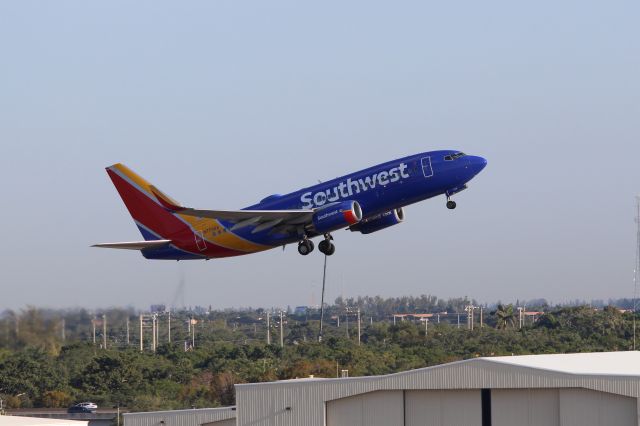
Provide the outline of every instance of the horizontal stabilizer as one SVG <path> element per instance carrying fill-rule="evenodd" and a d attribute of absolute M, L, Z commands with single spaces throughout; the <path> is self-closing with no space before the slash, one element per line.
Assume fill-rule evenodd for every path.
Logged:
<path fill-rule="evenodd" d="M 140 250 L 163 247 L 171 243 L 171 240 L 149 240 L 147 241 L 121 242 L 109 243 L 103 243 L 92 245 L 92 247 L 106 248 L 121 249 L 136 250 Z"/>

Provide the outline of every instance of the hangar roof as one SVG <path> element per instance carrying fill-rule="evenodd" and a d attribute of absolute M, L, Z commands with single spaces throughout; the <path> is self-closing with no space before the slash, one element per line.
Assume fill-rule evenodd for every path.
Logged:
<path fill-rule="evenodd" d="M 571 374 L 602 375 L 640 376 L 640 352 L 636 351 L 627 351 L 625 352 L 611 352 L 589 353 L 532 355 L 480 358 L 487 361 L 537 369 L 567 373 Z"/>
<path fill-rule="evenodd" d="M 0 425 L 3 426 L 69 426 L 73 425 L 84 426 L 88 424 L 88 420 L 79 420 L 53 419 L 47 418 L 27 417 L 7 415 L 8 416 L 0 416 Z"/>

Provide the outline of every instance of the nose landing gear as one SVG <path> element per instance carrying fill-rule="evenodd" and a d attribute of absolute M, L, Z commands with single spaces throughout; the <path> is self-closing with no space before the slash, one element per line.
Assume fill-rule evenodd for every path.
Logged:
<path fill-rule="evenodd" d="M 446 207 L 451 210 L 455 209 L 457 206 L 456 202 L 450 199 L 450 196 L 447 196 L 447 200 Z"/>

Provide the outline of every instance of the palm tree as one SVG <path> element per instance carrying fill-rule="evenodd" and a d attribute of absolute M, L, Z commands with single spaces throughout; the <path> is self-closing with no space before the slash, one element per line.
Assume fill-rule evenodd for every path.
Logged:
<path fill-rule="evenodd" d="M 496 311 L 493 314 L 496 316 L 497 320 L 496 328 L 501 329 L 505 329 L 510 326 L 515 328 L 515 315 L 513 305 L 510 304 L 506 306 L 499 304 Z"/>

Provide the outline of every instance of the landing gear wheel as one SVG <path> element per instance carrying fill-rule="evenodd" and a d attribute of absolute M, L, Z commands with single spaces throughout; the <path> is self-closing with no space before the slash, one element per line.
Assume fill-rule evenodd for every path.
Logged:
<path fill-rule="evenodd" d="M 455 201 L 450 200 L 446 202 L 446 207 L 451 210 L 455 209 L 457 205 Z"/>
<path fill-rule="evenodd" d="M 314 250 L 314 243 L 310 240 L 304 240 L 300 242 L 298 246 L 298 250 L 299 254 L 306 256 Z"/>
<path fill-rule="evenodd" d="M 328 256 L 334 255 L 335 251 L 335 246 L 330 240 L 326 239 L 322 241 L 321 241 L 318 246 L 319 251 Z"/>

